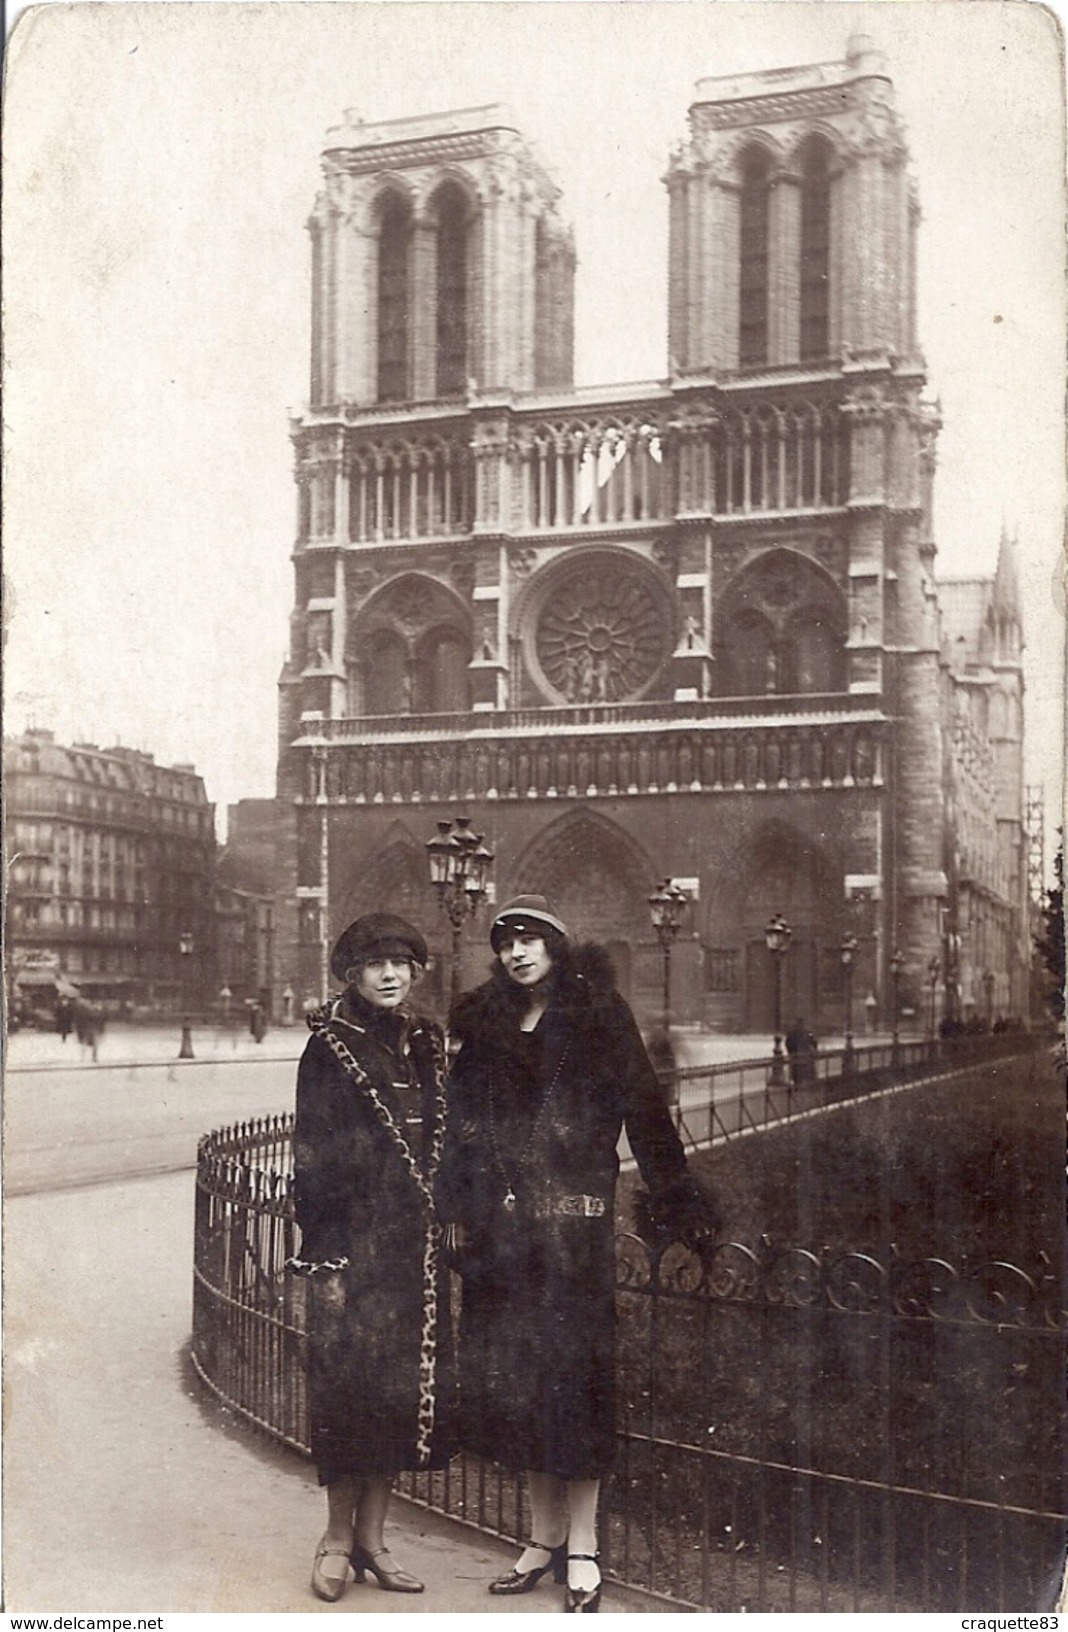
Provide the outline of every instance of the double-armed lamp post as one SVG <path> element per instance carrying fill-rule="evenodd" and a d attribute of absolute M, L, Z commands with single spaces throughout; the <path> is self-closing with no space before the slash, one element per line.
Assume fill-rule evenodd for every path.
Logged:
<path fill-rule="evenodd" d="M 854 1064 L 854 1044 L 852 1030 L 852 1007 L 853 981 L 858 943 L 856 936 L 852 934 L 846 934 L 843 939 L 840 950 L 844 987 L 844 1047 L 843 1070 L 848 1074 L 852 1072 Z"/>
<path fill-rule="evenodd" d="M 932 956 L 927 967 L 929 986 L 929 1036 L 934 1039 L 937 1033 L 936 1020 L 936 989 L 938 980 L 941 973 L 941 964 L 938 956 Z"/>
<path fill-rule="evenodd" d="M 178 1059 L 193 1059 L 194 1055 L 191 1032 L 189 967 L 194 948 L 194 939 L 191 932 L 183 932 L 179 939 L 179 948 L 181 975 L 181 990 L 183 1013 L 179 1054 Z"/>
<path fill-rule="evenodd" d="M 431 885 L 437 895 L 441 910 L 446 913 L 452 928 L 452 949 L 450 1003 L 455 1003 L 460 991 L 460 957 L 463 922 L 487 899 L 488 876 L 494 858 L 483 842 L 483 835 L 472 832 L 470 818 L 465 816 L 437 822 L 438 833 L 426 845 Z"/>
<path fill-rule="evenodd" d="M 670 972 L 671 950 L 680 929 L 683 915 L 689 900 L 688 894 L 669 878 L 664 880 L 648 898 L 651 921 L 662 951 L 663 965 L 663 1021 L 665 1029 L 669 1028 L 671 1011 Z"/>
<path fill-rule="evenodd" d="M 905 958 L 900 949 L 896 949 L 889 961 L 892 984 L 892 1065 L 896 1067 L 898 1063 L 900 1044 L 899 1028 L 900 1024 L 900 983 L 905 964 Z"/>
<path fill-rule="evenodd" d="M 783 1043 L 782 1004 L 783 972 L 784 962 L 792 933 L 791 927 L 781 914 L 774 914 L 765 928 L 765 937 L 767 948 L 772 959 L 774 1002 L 774 1044 L 770 1080 L 773 1085 L 782 1085 L 786 1082 L 785 1059 Z"/>

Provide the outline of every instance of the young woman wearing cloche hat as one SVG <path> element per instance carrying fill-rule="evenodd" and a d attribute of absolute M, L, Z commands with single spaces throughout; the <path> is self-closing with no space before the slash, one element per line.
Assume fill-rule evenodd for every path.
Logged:
<path fill-rule="evenodd" d="M 398 1566 L 384 1543 L 384 1522 L 394 1476 L 402 1469 L 441 1467 L 454 1449 L 453 1380 L 447 1274 L 441 1260 L 433 1188 L 445 1133 L 445 1049 L 440 1026 L 409 1011 L 406 998 L 427 960 L 427 946 L 418 929 L 395 915 L 374 912 L 349 925 L 333 949 L 330 968 L 345 988 L 342 995 L 307 1016 L 312 1033 L 298 1068 L 295 1137 L 295 1210 L 303 1241 L 291 1267 L 308 1276 L 308 1378 L 312 1451 L 328 1503 L 328 1525 L 315 1555 L 311 1585 L 318 1597 L 336 1602 L 348 1586 L 350 1563 L 359 1582 L 369 1573 L 389 1592 L 420 1593 L 424 1584 Z"/>
<path fill-rule="evenodd" d="M 460 1336 L 461 1439 L 465 1448 L 526 1472 L 532 1519 L 531 1539 L 510 1571 L 488 1587 L 498 1597 L 530 1592 L 549 1571 L 565 1587 L 565 1612 L 596 1613 L 601 1595 L 595 1526 L 599 1485 L 615 1458 L 615 1286 L 614 1219 L 619 1137 L 624 1128 L 648 1190 L 651 1217 L 666 1233 L 699 1249 L 712 1241 L 716 1221 L 711 1197 L 687 1171 L 685 1156 L 630 1009 L 617 991 L 607 952 L 593 945 L 572 946 L 563 920 L 542 895 L 512 899 L 493 919 L 490 942 L 497 959 L 489 982 L 458 1000 L 450 1024 L 461 1046 L 451 1073 L 448 1130 L 438 1185 L 440 1213 L 453 1229 L 463 1287 Z"/>

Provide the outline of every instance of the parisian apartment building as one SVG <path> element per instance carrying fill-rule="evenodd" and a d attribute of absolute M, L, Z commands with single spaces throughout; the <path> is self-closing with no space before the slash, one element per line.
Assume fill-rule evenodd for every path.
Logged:
<path fill-rule="evenodd" d="M 220 1021 L 241 1022 L 254 1002 L 273 1018 L 275 876 L 274 799 L 247 799 L 229 807 L 227 844 L 216 842 L 215 811 L 200 776 L 190 764 L 162 766 L 149 753 L 122 747 L 102 749 L 92 743 L 61 745 L 50 730 L 32 729 L 4 741 L 8 883 L 5 914 L 7 990 L 46 1018 L 58 995 L 77 995 L 116 1015 L 189 1006 Z"/>
<path fill-rule="evenodd" d="M 956 1016 L 1025 1011 L 1029 957 L 1021 614 L 1014 538 L 1002 534 L 994 574 L 950 582 L 940 576 L 932 504 L 940 413 L 927 394 L 915 284 L 920 202 L 886 61 L 868 37 L 852 36 L 840 60 L 698 81 L 663 170 L 669 241 L 663 377 L 620 387 L 573 386 L 575 245 L 562 196 L 504 106 L 485 106 L 330 129 L 310 223 L 311 358 L 308 405 L 291 420 L 297 488 L 291 651 L 280 680 L 278 971 L 295 991 L 317 993 L 326 941 L 359 912 L 390 904 L 426 927 L 439 969 L 448 964 L 450 928 L 428 893 L 425 846 L 439 822 L 465 813 L 493 851 L 495 897 L 546 892 L 578 932 L 608 944 L 639 1013 L 656 1007 L 661 961 L 646 902 L 659 879 L 677 879 L 691 902 L 673 960 L 675 1017 L 748 1032 L 770 1028 L 774 985 L 764 926 L 777 914 L 791 926 L 784 1004 L 820 1029 L 843 1025 L 842 944 L 857 939 L 853 991 L 868 1010 Z M 465 984 L 484 975 L 485 933 L 472 931 L 461 952 Z"/>
<path fill-rule="evenodd" d="M 214 808 L 193 765 L 158 765 L 151 754 L 130 748 L 58 743 L 50 730 L 32 729 L 4 741 L 5 839 L 8 884 L 5 909 L 6 967 L 10 986 L 49 988 L 57 976 L 85 999 L 114 1012 L 190 999 L 203 1006 L 213 993 L 216 960 Z"/>

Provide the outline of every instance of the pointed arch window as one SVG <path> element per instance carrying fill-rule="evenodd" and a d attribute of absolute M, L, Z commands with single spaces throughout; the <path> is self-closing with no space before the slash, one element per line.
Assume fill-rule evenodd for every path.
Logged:
<path fill-rule="evenodd" d="M 369 640 L 364 673 L 364 714 L 371 716 L 403 714 L 411 712 L 411 689 L 407 648 L 401 637 L 390 630 L 380 630 Z"/>
<path fill-rule="evenodd" d="M 803 361 L 827 357 L 830 347 L 829 310 L 830 229 L 831 225 L 830 178 L 827 145 L 817 138 L 807 144 L 802 157 L 800 302 L 800 354 Z"/>
<path fill-rule="evenodd" d="M 724 677 L 727 694 L 742 696 L 761 696 L 777 690 L 777 657 L 775 631 L 769 620 L 757 610 L 741 612 L 730 631 L 725 651 Z"/>
<path fill-rule="evenodd" d="M 383 204 L 380 221 L 378 267 L 378 347 L 377 400 L 381 402 L 402 401 L 408 396 L 410 210 L 403 200 L 391 196 Z"/>
<path fill-rule="evenodd" d="M 414 711 L 418 713 L 461 712 L 469 708 L 468 669 L 470 654 L 468 643 L 458 631 L 439 628 L 430 632 L 421 643 L 416 657 L 414 699 Z"/>
<path fill-rule="evenodd" d="M 769 230 L 770 161 L 767 155 L 759 151 L 752 151 L 743 158 L 739 229 L 739 363 L 742 369 L 766 365 L 768 358 Z"/>
<path fill-rule="evenodd" d="M 719 672 L 722 694 L 742 696 L 824 694 L 841 692 L 847 688 L 845 598 L 819 568 L 784 551 L 773 551 L 747 569 L 719 604 L 714 635 L 722 659 Z"/>
<path fill-rule="evenodd" d="M 323 332 L 322 287 L 323 253 L 322 232 L 320 222 L 314 219 L 309 223 L 311 244 L 311 360 L 310 400 L 313 405 L 319 405 L 323 400 Z"/>
<path fill-rule="evenodd" d="M 441 397 L 460 395 L 464 391 L 467 375 L 468 287 L 468 229 L 466 199 L 457 187 L 442 188 L 438 198 L 437 281 L 436 296 L 436 396 Z"/>
<path fill-rule="evenodd" d="M 845 678 L 841 636 L 822 607 L 807 608 L 790 622 L 783 644 L 779 690 L 786 694 L 828 694 L 845 689 Z"/>

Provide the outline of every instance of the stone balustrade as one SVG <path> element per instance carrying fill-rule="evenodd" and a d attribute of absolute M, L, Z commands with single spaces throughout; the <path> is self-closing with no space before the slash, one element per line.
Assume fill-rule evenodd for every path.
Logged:
<path fill-rule="evenodd" d="M 650 718 L 644 731 L 629 707 L 512 711 L 491 715 L 447 715 L 396 721 L 321 721 L 300 742 L 308 752 L 304 800 L 313 803 L 320 794 L 319 761 L 326 759 L 326 797 L 332 802 L 358 804 L 631 796 L 644 794 L 731 793 L 882 785 L 887 722 L 871 708 L 803 717 L 710 715 L 702 721 L 692 718 L 695 705 L 686 705 L 692 717 L 678 723 Z M 548 714 L 572 716 L 566 725 L 549 726 Z M 415 730 L 392 729 L 409 723 Z"/>

